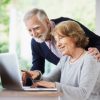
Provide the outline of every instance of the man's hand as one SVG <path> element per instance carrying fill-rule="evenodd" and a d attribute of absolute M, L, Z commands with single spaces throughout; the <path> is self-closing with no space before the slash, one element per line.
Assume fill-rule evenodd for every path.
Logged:
<path fill-rule="evenodd" d="M 32 84 L 32 87 L 35 87 L 33 88 L 38 87 L 42 87 L 51 88 L 55 88 L 55 83 L 53 82 L 41 81 L 37 82 L 36 82 Z"/>
<path fill-rule="evenodd" d="M 92 55 L 99 61 L 100 61 L 100 53 L 98 49 L 96 48 L 94 48 L 90 47 L 89 49 L 88 47 L 88 52 Z"/>
<path fill-rule="evenodd" d="M 21 70 L 22 72 L 22 81 L 24 86 L 26 84 L 26 80 L 27 78 L 36 79 L 40 74 L 40 72 L 36 70 L 37 71 L 31 71 Z"/>

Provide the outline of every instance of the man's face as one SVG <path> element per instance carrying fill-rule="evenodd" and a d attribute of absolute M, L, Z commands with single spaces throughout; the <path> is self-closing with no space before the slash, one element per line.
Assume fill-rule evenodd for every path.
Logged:
<path fill-rule="evenodd" d="M 31 36 L 38 42 L 44 42 L 48 33 L 49 29 L 48 25 L 45 20 L 41 20 L 36 16 L 31 17 L 33 18 L 28 19 L 25 23 L 26 26 Z"/>

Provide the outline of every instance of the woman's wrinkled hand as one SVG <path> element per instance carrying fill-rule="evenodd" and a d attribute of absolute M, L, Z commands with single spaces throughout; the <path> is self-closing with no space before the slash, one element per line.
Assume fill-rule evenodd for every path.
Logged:
<path fill-rule="evenodd" d="M 32 86 L 33 88 L 38 87 L 42 87 L 51 88 L 55 88 L 55 83 L 53 82 L 41 81 L 39 81 L 32 84 Z"/>

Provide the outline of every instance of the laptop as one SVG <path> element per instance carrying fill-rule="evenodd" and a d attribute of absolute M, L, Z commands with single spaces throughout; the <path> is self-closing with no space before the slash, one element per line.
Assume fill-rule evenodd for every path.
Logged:
<path fill-rule="evenodd" d="M 30 86 L 23 86 L 22 82 L 21 73 L 20 68 L 19 70 L 19 65 L 17 55 L 13 53 L 1 53 L 0 56 L 0 73 L 2 86 L 7 89 L 14 90 L 19 90 L 34 91 L 57 91 L 57 88 L 33 88 Z"/>

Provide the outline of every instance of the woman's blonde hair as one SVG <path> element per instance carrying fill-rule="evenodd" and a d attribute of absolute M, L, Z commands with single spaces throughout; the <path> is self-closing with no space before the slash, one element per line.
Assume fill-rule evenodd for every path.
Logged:
<path fill-rule="evenodd" d="M 73 38 L 75 41 L 77 47 L 81 47 L 84 48 L 88 45 L 89 41 L 89 40 L 88 36 L 87 38 L 84 31 L 78 23 L 74 21 L 64 21 L 55 26 L 54 30 L 53 30 L 52 34 L 55 38 L 55 35 L 59 34 L 56 32 L 59 31 L 62 35 Z"/>

